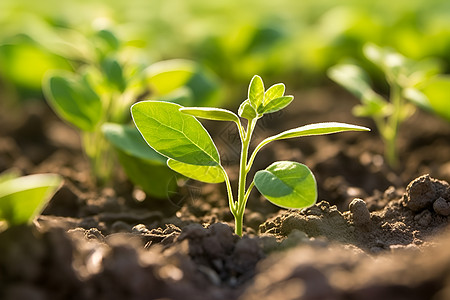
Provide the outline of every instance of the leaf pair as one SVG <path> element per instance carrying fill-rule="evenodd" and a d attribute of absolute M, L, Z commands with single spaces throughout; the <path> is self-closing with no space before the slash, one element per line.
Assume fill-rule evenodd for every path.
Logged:
<path fill-rule="evenodd" d="M 284 96 L 285 90 L 285 85 L 281 83 L 276 84 L 272 86 L 266 91 L 265 90 L 263 82 L 260 76 L 255 75 L 252 79 L 249 86 L 248 95 L 248 102 L 243 102 L 242 115 L 240 112 L 240 116 L 249 119 L 251 119 L 245 116 L 253 116 L 253 115 L 261 117 L 262 115 L 275 112 L 280 110 L 284 108 L 291 103 L 294 97 L 292 96 Z M 253 108 L 253 112 L 247 112 Z"/>

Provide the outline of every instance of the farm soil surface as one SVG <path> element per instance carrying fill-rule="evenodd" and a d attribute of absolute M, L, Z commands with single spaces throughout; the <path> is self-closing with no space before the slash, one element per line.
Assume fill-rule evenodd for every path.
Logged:
<path fill-rule="evenodd" d="M 179 180 L 179 193 L 163 199 L 153 199 L 131 185 L 119 170 L 112 186 L 99 188 L 94 184 L 76 132 L 57 118 L 43 102 L 30 102 L 21 109 L 2 109 L 0 113 L 0 171 L 15 170 L 23 174 L 54 172 L 65 176 L 64 184 L 50 202 L 43 214 L 37 217 L 32 226 L 14 227 L 0 233 L 0 299 L 239 299 L 243 300 L 300 299 L 450 299 L 450 185 L 450 124 L 419 110 L 402 126 L 399 139 L 400 165 L 395 171 L 386 165 L 382 157 L 383 146 L 370 120 L 353 118 L 350 111 L 358 101 L 331 88 L 296 93 L 296 101 L 289 108 L 262 121 L 255 134 L 256 141 L 281 131 L 309 123 L 327 121 L 340 121 L 372 127 L 372 132 L 347 133 L 275 142 L 261 151 L 254 166 L 255 170 L 264 168 L 276 160 L 292 160 L 304 163 L 312 169 L 318 182 L 319 198 L 317 205 L 298 211 L 280 209 L 262 198 L 256 191 L 252 192 L 244 220 L 244 235 L 241 239 L 233 233 L 233 220 L 227 205 L 225 186 L 205 184 L 189 180 Z M 238 145 L 233 126 L 209 122 L 204 125 L 210 129 L 235 186 L 237 177 Z"/>

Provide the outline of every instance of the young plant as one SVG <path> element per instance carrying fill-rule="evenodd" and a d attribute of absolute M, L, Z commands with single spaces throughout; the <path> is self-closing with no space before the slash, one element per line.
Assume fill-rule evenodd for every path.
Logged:
<path fill-rule="evenodd" d="M 77 56 L 73 64 L 80 64 L 74 72 L 64 71 L 51 71 L 46 74 L 43 85 L 44 93 L 49 104 L 61 118 L 80 130 L 84 150 L 91 163 L 93 177 L 100 185 L 110 183 L 114 172 L 115 151 L 130 181 L 141 187 L 148 195 L 162 198 L 167 197 L 167 190 L 173 191 L 174 174 L 165 164 L 158 153 L 138 152 L 142 148 L 140 136 L 136 129 L 129 126 L 130 118 L 127 108 L 141 96 L 150 92 L 154 97 L 186 104 L 203 105 L 217 101 L 218 83 L 196 64 L 186 60 L 174 60 L 158 62 L 148 66 L 130 59 L 127 51 L 137 51 L 120 40 L 109 30 L 103 29 L 93 33 L 90 43 L 86 42 L 84 52 L 79 51 L 75 53 L 88 53 L 83 56 Z M 139 175 L 138 169 L 154 175 L 151 179 Z M 127 149 L 133 151 L 123 151 L 123 145 L 127 145 Z M 66 55 L 71 58 L 71 52 Z"/>
<path fill-rule="evenodd" d="M 31 223 L 36 215 L 40 214 L 48 202 L 60 186 L 62 182 L 62 178 L 56 174 L 37 174 L 19 177 L 8 174 L 4 174 L 0 176 L 0 221 L 6 222 L 6 226 L 12 226 Z"/>
<path fill-rule="evenodd" d="M 235 219 L 235 233 L 241 237 L 243 219 L 246 203 L 254 186 L 271 202 L 281 207 L 298 209 L 310 206 L 316 202 L 317 190 L 315 178 L 308 167 L 300 163 L 289 161 L 281 161 L 273 163 L 265 169 L 257 172 L 251 182 L 247 185 L 247 176 L 259 151 L 266 145 L 273 141 L 305 136 L 328 134 L 345 131 L 366 131 L 370 129 L 364 127 L 335 122 L 311 124 L 292 129 L 267 138 L 260 142 L 249 156 L 249 150 L 253 132 L 258 120 L 266 114 L 281 110 L 291 103 L 294 97 L 284 95 L 285 87 L 283 83 L 275 84 L 265 91 L 262 79 L 258 76 L 254 76 L 249 86 L 248 97 L 239 107 L 238 115 L 228 110 L 216 108 L 185 107 L 172 103 L 157 101 L 144 101 L 136 103 L 130 108 L 134 122 L 145 140 L 153 149 L 167 158 L 167 165 L 175 171 L 190 178 L 209 183 L 218 183 L 225 182 L 227 191 L 230 210 Z M 218 151 L 210 136 L 197 118 L 221 121 L 228 121 L 236 123 L 241 141 L 241 148 L 237 200 L 234 199 L 231 183 L 220 158 Z M 245 127 L 241 122 L 241 118 L 248 120 Z"/>
<path fill-rule="evenodd" d="M 426 97 L 419 89 L 431 79 L 439 70 L 433 60 L 415 61 L 406 58 L 400 54 L 387 48 L 381 48 L 372 44 L 366 44 L 363 50 L 365 57 L 382 71 L 390 88 L 389 101 L 374 91 L 367 73 L 359 66 L 352 64 L 339 64 L 329 69 L 328 76 L 333 80 L 348 90 L 361 100 L 361 104 L 352 109 L 355 116 L 372 117 L 385 144 L 385 157 L 389 165 L 394 168 L 398 167 L 397 138 L 401 123 L 411 116 L 415 110 L 414 104 L 424 106 L 429 103 Z M 443 103 L 444 97 L 440 96 L 439 101 L 431 99 L 433 103 L 443 111 Z M 436 84 L 432 83 L 429 89 L 435 91 Z"/>

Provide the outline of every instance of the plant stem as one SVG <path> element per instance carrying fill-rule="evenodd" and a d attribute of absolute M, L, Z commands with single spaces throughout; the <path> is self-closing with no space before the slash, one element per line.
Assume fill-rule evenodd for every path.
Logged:
<path fill-rule="evenodd" d="M 242 140 L 240 162 L 240 166 L 238 188 L 238 196 L 236 210 L 232 213 L 235 217 L 235 233 L 240 236 L 242 236 L 242 228 L 243 218 L 245 207 L 246 199 L 249 193 L 246 193 L 246 179 L 248 171 L 247 168 L 248 152 L 252 134 L 256 124 L 257 120 L 256 118 L 248 122 L 247 128 L 244 139 Z"/>
<path fill-rule="evenodd" d="M 97 184 L 102 185 L 106 184 L 111 179 L 113 164 L 113 156 L 112 149 L 100 129 L 98 129 L 92 132 L 83 132 L 82 134 L 84 150 L 90 161 L 91 166 L 91 170 L 93 177 Z"/>

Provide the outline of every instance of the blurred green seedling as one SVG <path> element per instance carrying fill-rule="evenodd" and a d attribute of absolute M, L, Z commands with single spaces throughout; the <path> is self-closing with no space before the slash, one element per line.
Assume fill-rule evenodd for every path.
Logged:
<path fill-rule="evenodd" d="M 390 89 L 388 99 L 374 91 L 368 75 L 362 68 L 354 64 L 339 64 L 329 69 L 328 73 L 329 77 L 352 93 L 361 100 L 361 104 L 354 107 L 353 114 L 357 116 L 368 117 L 373 119 L 385 145 L 385 157 L 389 165 L 394 168 L 398 167 L 398 160 L 397 139 L 400 125 L 414 113 L 416 105 L 434 110 L 446 118 L 450 119 L 448 107 L 448 89 L 450 85 L 450 78 L 435 77 L 439 70 L 435 61 L 431 60 L 413 61 L 388 48 L 382 48 L 372 44 L 366 44 L 363 49 L 364 56 L 382 71 Z"/>
<path fill-rule="evenodd" d="M 140 96 L 150 93 L 155 98 L 181 103 L 185 105 L 204 105 L 214 103 L 220 98 L 218 84 L 214 77 L 192 61 L 182 60 L 174 60 L 158 62 L 148 66 L 133 60 L 127 60 L 130 49 L 109 30 L 103 29 L 94 33 L 90 44 L 83 46 L 84 51 L 72 51 L 77 45 L 73 45 L 67 53 L 58 47 L 58 53 L 64 53 L 83 63 L 73 71 L 51 71 L 46 74 L 43 84 L 44 93 L 49 104 L 59 117 L 80 130 L 84 150 L 91 163 L 92 172 L 97 183 L 101 185 L 111 182 L 114 169 L 114 162 L 117 155 L 126 174 L 133 183 L 140 186 L 149 195 L 162 198 L 172 191 L 175 173 L 168 169 L 157 152 L 150 154 L 148 150 L 142 151 L 141 138 L 136 129 L 127 125 L 131 121 L 128 109 Z M 145 179 L 137 173 L 145 168 L 147 174 L 153 174 Z M 125 151 L 123 145 L 127 145 Z"/>
<path fill-rule="evenodd" d="M 225 182 L 227 189 L 230 210 L 235 219 L 235 233 L 241 237 L 244 212 L 247 200 L 254 186 L 271 202 L 281 207 L 297 209 L 307 207 L 314 204 L 317 198 L 317 189 L 315 177 L 307 166 L 297 162 L 289 161 L 279 161 L 272 164 L 264 170 L 259 170 L 247 187 L 247 176 L 259 151 L 266 145 L 274 141 L 304 136 L 321 135 L 347 131 L 366 131 L 370 129 L 364 127 L 335 122 L 311 124 L 292 129 L 267 138 L 260 142 L 249 156 L 249 149 L 252 135 L 258 120 L 267 114 L 276 112 L 288 106 L 293 100 L 293 96 L 285 96 L 285 87 L 283 83 L 276 84 L 265 90 L 261 77 L 254 76 L 249 86 L 248 97 L 240 106 L 237 114 L 225 109 L 209 107 L 186 107 L 173 103 L 158 101 L 144 101 L 134 104 L 131 108 L 132 117 L 136 126 L 147 143 L 156 151 L 167 158 L 167 165 L 173 170 L 187 177 L 197 180 L 210 183 L 218 183 Z M 196 118 L 204 119 L 233 122 L 237 125 L 237 129 L 241 140 L 241 147 L 237 200 L 234 201 L 232 187 L 227 173 L 221 162 L 219 153 L 209 134 Z M 241 122 L 241 118 L 248 120 L 245 127 Z"/>
<path fill-rule="evenodd" d="M 48 202 L 61 185 L 62 181 L 61 175 L 53 174 L 37 174 L 19 177 L 8 174 L 2 174 L 0 177 L 0 221 L 5 222 L 7 227 L 25 224 L 29 224 L 33 221 L 34 217 L 40 214 L 43 210 Z"/>

